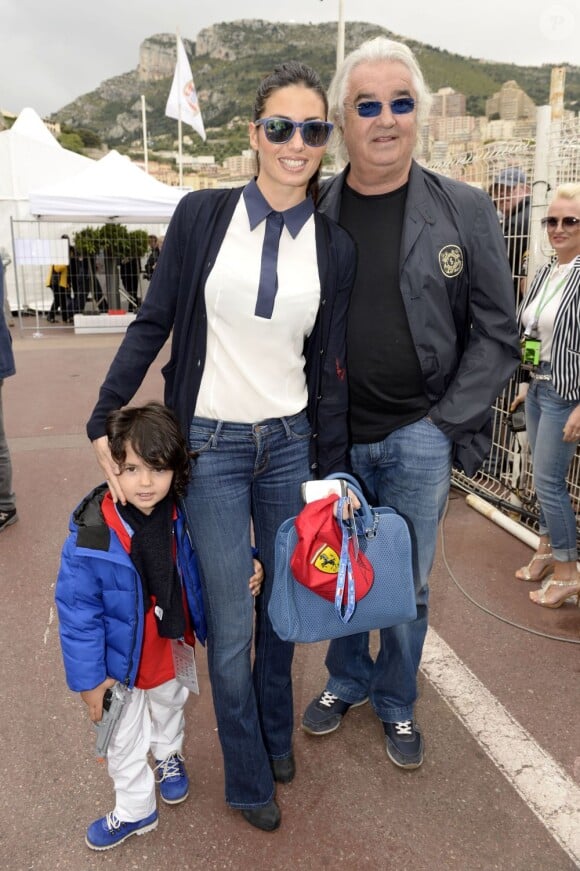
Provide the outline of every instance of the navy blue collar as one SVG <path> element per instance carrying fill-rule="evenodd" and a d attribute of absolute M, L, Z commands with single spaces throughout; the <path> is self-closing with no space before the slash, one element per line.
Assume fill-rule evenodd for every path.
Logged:
<path fill-rule="evenodd" d="M 255 178 L 246 185 L 243 191 L 244 199 L 250 223 L 250 229 L 253 230 L 270 214 L 276 211 L 270 206 L 257 186 Z M 303 201 L 295 206 L 280 213 L 283 218 L 284 223 L 293 238 L 297 236 L 307 221 L 314 212 L 314 204 L 311 197 L 307 196 Z"/>

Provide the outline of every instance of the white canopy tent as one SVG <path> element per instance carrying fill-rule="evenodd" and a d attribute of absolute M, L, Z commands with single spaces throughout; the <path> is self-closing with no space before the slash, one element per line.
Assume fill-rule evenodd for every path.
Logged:
<path fill-rule="evenodd" d="M 12 257 L 11 219 L 32 219 L 28 197 L 30 190 L 45 184 L 71 177 L 95 163 L 88 158 L 62 148 L 35 111 L 30 108 L 24 108 L 11 129 L 0 132 L 0 246 Z M 13 307 L 16 303 L 14 270 L 11 266 L 6 272 L 6 291 L 8 300 Z"/>
<path fill-rule="evenodd" d="M 80 172 L 58 182 L 33 189 L 29 193 L 29 208 L 44 236 L 51 222 L 74 225 L 78 228 L 88 225 L 117 224 L 129 224 L 158 233 L 158 227 L 166 227 L 179 201 L 188 191 L 164 184 L 142 170 L 128 158 L 112 150 L 98 161 L 94 161 Z M 101 286 L 105 289 L 110 302 L 115 300 L 119 287 L 116 261 L 105 257 L 101 265 L 97 264 Z M 74 226 L 69 235 L 74 243 L 75 231 Z"/>
<path fill-rule="evenodd" d="M 29 190 L 30 211 L 33 215 L 44 218 L 57 217 L 62 220 L 69 218 L 84 218 L 87 222 L 102 221 L 126 222 L 138 220 L 144 223 L 168 221 L 173 213 L 175 206 L 187 191 L 164 184 L 146 173 L 127 158 L 112 150 L 99 161 L 94 162 L 80 173 L 53 184 Z"/>

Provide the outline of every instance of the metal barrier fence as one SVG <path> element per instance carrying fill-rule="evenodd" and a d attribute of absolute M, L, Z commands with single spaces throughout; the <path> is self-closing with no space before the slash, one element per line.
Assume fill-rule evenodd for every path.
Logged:
<path fill-rule="evenodd" d="M 507 168 L 514 168 L 524 172 L 530 193 L 530 238 L 516 225 L 506 235 L 506 243 L 514 277 L 514 298 L 517 305 L 525 291 L 526 278 L 522 277 L 519 262 L 527 247 L 529 274 L 549 258 L 551 252 L 539 223 L 549 199 L 549 193 L 562 183 L 580 181 L 580 116 L 550 123 L 543 108 L 538 111 L 538 127 L 534 141 L 518 141 L 495 142 L 439 162 L 430 162 L 430 168 L 445 175 L 477 185 L 490 192 L 495 182 Z M 509 405 L 517 389 L 517 375 L 497 400 L 493 408 L 493 443 L 490 457 L 476 477 L 471 479 L 454 471 L 453 484 L 463 490 L 478 494 L 518 516 L 524 524 L 536 530 L 538 512 L 532 477 L 533 470 L 525 433 L 513 434 L 508 425 Z M 122 266 L 127 254 L 126 239 L 116 251 L 113 239 L 108 238 L 106 250 L 91 255 L 89 292 L 82 308 L 86 313 L 97 312 L 105 307 L 131 310 L 133 296 L 137 295 L 137 302 L 145 296 L 148 282 L 144 275 L 146 255 L 140 254 L 132 273 L 138 272 L 134 293 L 128 292 L 124 284 Z M 24 262 L 16 255 L 13 262 L 21 330 L 51 329 L 54 325 L 45 321 L 53 302 L 53 295 L 47 284 L 51 259 L 43 259 L 40 263 Z M 98 229 L 101 225 L 81 221 L 73 222 L 12 220 L 13 250 L 27 243 L 54 243 L 66 234 L 74 245 L 77 233 L 88 228 Z M 580 514 L 580 449 L 569 468 L 568 485 L 576 511 Z M 135 229 L 160 237 L 165 234 L 166 224 L 146 225 L 127 225 L 130 235 Z M 10 292 L 10 273 L 6 274 Z M 580 516 L 577 530 L 580 538 Z"/>
<path fill-rule="evenodd" d="M 431 162 L 429 168 L 446 175 L 479 185 L 489 192 L 501 172 L 509 167 L 520 169 L 525 173 L 531 196 L 531 215 L 528 248 L 529 280 L 537 267 L 548 260 L 552 252 L 539 223 L 551 193 L 561 184 L 580 181 L 580 116 L 547 124 L 544 129 L 540 129 L 540 110 L 537 135 L 533 142 L 512 141 L 491 144 L 437 163 Z M 511 514 L 531 529 L 537 531 L 538 508 L 533 483 L 533 470 L 526 433 L 512 433 L 508 424 L 510 403 L 517 390 L 517 374 L 497 400 L 493 410 L 493 442 L 490 456 L 479 473 L 471 479 L 458 472 L 453 472 L 453 484 L 464 491 L 478 495 Z M 505 236 L 514 279 L 514 290 L 517 305 L 525 291 L 525 280 L 517 276 L 514 253 L 527 241 L 517 231 Z M 578 520 L 577 527 L 580 542 L 580 447 L 571 464 L 567 482 Z"/>
<path fill-rule="evenodd" d="M 6 294 L 12 310 L 17 310 L 20 330 L 47 331 L 64 325 L 73 329 L 73 314 L 95 314 L 116 311 L 130 312 L 136 310 L 146 294 L 151 275 L 149 260 L 152 250 L 148 240 L 152 237 L 162 240 L 168 224 L 90 223 L 81 218 L 67 221 L 11 219 L 13 256 L 11 266 L 6 272 Z"/>

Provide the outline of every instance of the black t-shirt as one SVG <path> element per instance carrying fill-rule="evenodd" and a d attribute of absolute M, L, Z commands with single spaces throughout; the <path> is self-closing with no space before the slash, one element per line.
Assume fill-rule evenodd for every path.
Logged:
<path fill-rule="evenodd" d="M 399 263 L 404 210 L 408 185 L 385 195 L 364 196 L 344 185 L 339 222 L 353 237 L 358 249 L 357 272 L 349 309 L 347 335 L 347 367 L 349 383 L 351 436 L 354 443 L 369 443 L 382 440 L 391 432 L 421 418 L 428 412 L 430 404 L 425 394 L 420 366 L 412 339 L 399 284 Z"/>

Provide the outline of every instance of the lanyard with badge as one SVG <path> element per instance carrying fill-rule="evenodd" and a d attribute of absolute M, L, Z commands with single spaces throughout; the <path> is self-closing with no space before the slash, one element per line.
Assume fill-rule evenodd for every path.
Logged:
<path fill-rule="evenodd" d="M 538 327 L 539 317 L 548 304 L 561 290 L 566 281 L 566 275 L 554 288 L 548 295 L 548 290 L 551 283 L 549 278 L 544 284 L 541 295 L 531 320 L 526 327 L 521 344 L 523 365 L 534 367 L 539 365 L 541 352 L 541 339 L 539 338 Z"/>

